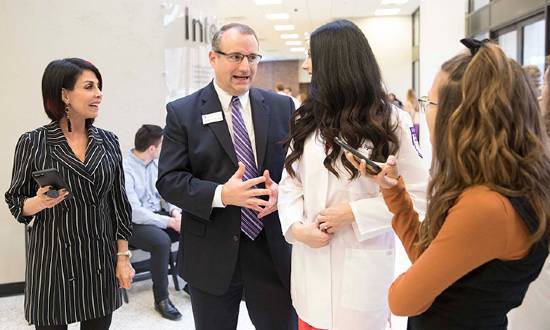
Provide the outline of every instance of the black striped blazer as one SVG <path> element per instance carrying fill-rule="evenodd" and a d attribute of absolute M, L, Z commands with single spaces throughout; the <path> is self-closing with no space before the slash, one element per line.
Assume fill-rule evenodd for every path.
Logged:
<path fill-rule="evenodd" d="M 117 247 L 116 240 L 127 240 L 131 234 L 131 208 L 125 193 L 121 153 L 117 137 L 112 133 L 92 126 L 88 128 L 89 140 L 84 163 L 78 160 L 70 148 L 57 122 L 51 123 L 21 136 L 16 146 L 11 185 L 5 195 L 6 201 L 14 217 L 20 222 L 30 224 L 26 274 L 25 279 L 25 317 L 30 324 L 41 325 L 58 325 L 96 318 L 110 314 L 122 304 L 115 273 Z M 24 200 L 35 195 L 38 187 L 30 175 L 33 171 L 56 167 L 74 195 L 52 208 L 43 210 L 32 217 L 26 217 L 21 214 Z"/>

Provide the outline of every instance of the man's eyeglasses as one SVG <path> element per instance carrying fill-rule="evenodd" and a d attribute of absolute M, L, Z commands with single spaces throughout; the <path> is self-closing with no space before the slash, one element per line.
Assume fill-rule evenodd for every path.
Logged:
<path fill-rule="evenodd" d="M 417 99 L 420 105 L 420 107 L 421 111 L 425 113 L 429 105 L 432 105 L 437 106 L 437 103 L 434 102 L 430 100 L 427 96 L 424 96 Z"/>
<path fill-rule="evenodd" d="M 263 55 L 257 54 L 249 54 L 247 55 L 239 53 L 225 53 L 221 51 L 217 50 L 214 50 L 215 53 L 225 56 L 230 62 L 237 63 L 241 63 L 245 57 L 248 59 L 249 64 L 254 64 L 258 63 L 261 59 Z"/>

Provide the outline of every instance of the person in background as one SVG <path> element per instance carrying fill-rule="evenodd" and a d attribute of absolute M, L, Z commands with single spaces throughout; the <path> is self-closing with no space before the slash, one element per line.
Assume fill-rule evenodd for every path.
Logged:
<path fill-rule="evenodd" d="M 293 96 L 292 92 L 292 88 L 289 86 L 283 88 L 285 89 L 283 90 L 284 94 L 290 97 L 294 103 L 295 107 L 295 109 L 297 109 L 299 108 L 301 104 L 296 97 Z"/>
<path fill-rule="evenodd" d="M 283 238 L 277 210 L 278 183 L 282 170 L 285 152 L 281 141 L 287 136 L 289 121 L 295 106 L 288 97 L 251 87 L 260 59 L 258 39 L 253 29 L 243 24 L 231 23 L 223 26 L 213 37 L 209 60 L 215 74 L 213 82 L 193 94 L 168 104 L 163 144 L 159 162 L 158 190 L 167 201 L 182 208 L 183 215 L 178 270 L 189 285 L 195 325 L 198 330 L 214 330 L 236 329 L 240 305 L 243 295 L 250 318 L 256 329 L 263 330 L 295 329 L 297 322 L 290 298 L 290 247 Z"/>
<path fill-rule="evenodd" d="M 292 88 L 288 86 L 285 86 L 283 90 L 284 94 L 290 97 L 294 96 L 292 94 Z"/>
<path fill-rule="evenodd" d="M 392 104 L 401 109 L 403 108 L 403 103 L 398 99 L 394 93 L 388 93 L 387 95 L 387 99 L 390 104 Z"/>
<path fill-rule="evenodd" d="M 537 65 L 531 64 L 523 66 L 523 68 L 529 80 L 529 81 L 537 96 L 538 97 L 540 97 L 541 93 L 541 81 L 542 75 L 541 71 Z"/>
<path fill-rule="evenodd" d="M 277 84 L 276 85 L 276 89 L 275 89 L 277 94 L 283 95 L 287 96 L 291 98 L 294 104 L 296 110 L 300 105 L 302 103 L 296 98 L 292 95 L 290 87 L 285 87 L 283 84 L 279 83 Z"/>
<path fill-rule="evenodd" d="M 44 126 L 23 134 L 19 139 L 16 146 L 11 183 L 5 198 L 11 212 L 18 221 L 28 225 L 28 248 L 25 281 L 25 319 L 37 329 L 57 330 L 66 329 L 69 323 L 81 322 L 81 329 L 107 330 L 111 325 L 112 314 L 122 303 L 119 287 L 129 288 L 134 274 L 129 258 L 128 239 L 132 233 L 131 208 L 125 193 L 121 154 L 118 139 L 113 133 L 93 126 L 93 122 L 98 115 L 103 95 L 101 73 L 92 63 L 78 58 L 67 58 L 50 62 L 44 72 L 42 79 L 42 90 L 44 109 L 51 122 Z M 47 169 L 56 169 L 70 190 L 49 191 L 54 187 L 40 187 L 33 179 L 33 172 Z"/>
<path fill-rule="evenodd" d="M 299 93 L 297 97 L 298 102 L 301 104 L 303 104 L 305 101 L 307 97 L 307 94 L 305 93 Z"/>
<path fill-rule="evenodd" d="M 539 274 L 548 254 L 550 211 L 550 147 L 535 95 L 523 70 L 516 62 L 508 58 L 499 46 L 486 41 L 463 39 L 470 52 L 455 57 L 443 64 L 431 88 L 427 115 L 434 149 L 431 181 L 428 190 L 429 202 L 425 221 L 420 222 L 405 187 L 405 179 L 399 176 L 398 162 L 391 155 L 376 178 L 382 189 L 384 199 L 393 215 L 392 225 L 406 249 L 413 264 L 408 270 L 393 282 L 389 292 L 390 309 L 397 315 L 409 316 L 408 329 L 507 329 L 507 312 L 521 304 L 529 285 Z M 367 176 L 364 161 L 360 164 L 348 153 L 347 158 Z"/>
<path fill-rule="evenodd" d="M 277 83 L 275 87 L 275 89 L 276 93 L 281 95 L 285 95 L 289 96 L 285 93 L 285 88 L 283 84 L 281 83 Z"/>
<path fill-rule="evenodd" d="M 163 130 L 158 125 L 141 125 L 135 135 L 134 146 L 124 160 L 125 185 L 128 199 L 132 207 L 133 234 L 129 241 L 131 246 L 150 252 L 150 270 L 153 282 L 154 308 L 162 317 L 172 320 L 178 320 L 182 316 L 169 298 L 168 287 L 168 263 L 170 258 L 172 242 L 178 242 L 181 223 L 181 212 L 179 208 L 163 202 L 155 186 L 158 175 L 158 159 L 161 151 Z"/>
<path fill-rule="evenodd" d="M 279 213 L 283 233 L 287 241 L 292 244 L 291 292 L 293 304 L 298 314 L 300 329 L 367 329 L 376 330 L 386 329 L 389 316 L 386 293 L 394 274 L 395 244 L 390 225 L 391 217 L 379 193 L 379 188 L 374 181 L 360 176 L 358 171 L 345 159 L 341 147 L 333 141 L 335 137 L 340 137 L 372 159 L 383 162 L 389 155 L 398 151 L 405 175 L 412 182 L 418 182 L 420 203 L 427 185 L 428 173 L 413 143 L 409 127 L 401 126 L 407 114 L 394 108 L 387 102 L 378 64 L 363 32 L 349 20 L 339 20 L 319 27 L 311 35 L 309 55 L 302 67 L 312 75 L 310 93 L 304 105 L 293 114 L 289 137 L 285 143 L 290 147 L 279 188 Z"/>
<path fill-rule="evenodd" d="M 410 116 L 413 123 L 414 130 L 414 134 L 417 140 L 420 141 L 420 120 L 421 122 L 420 113 L 420 106 L 414 90 L 408 88 L 407 92 L 406 99 L 404 107 L 404 111 L 406 111 Z"/>
<path fill-rule="evenodd" d="M 509 325 L 508 330 L 537 330 L 546 328 L 550 323 L 550 298 L 550 258 L 547 258 L 541 272 L 536 280 L 530 284 L 522 304 L 508 313 Z M 540 104 L 545 124 L 547 136 L 550 136 L 550 96 L 549 91 L 550 75 L 550 71 L 547 67 L 544 77 L 544 84 L 542 88 Z"/>

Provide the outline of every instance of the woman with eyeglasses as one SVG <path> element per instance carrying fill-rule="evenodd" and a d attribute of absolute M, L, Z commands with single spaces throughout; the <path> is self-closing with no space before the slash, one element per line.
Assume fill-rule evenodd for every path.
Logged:
<path fill-rule="evenodd" d="M 387 211 L 375 181 L 361 175 L 344 156 L 343 149 L 333 141 L 338 136 L 373 160 L 383 162 L 388 155 L 397 153 L 407 179 L 417 183 L 419 197 L 418 202 L 422 202 L 427 181 L 427 170 L 423 164 L 420 152 L 411 135 L 412 124 L 406 113 L 395 108 L 387 101 L 378 65 L 366 38 L 360 29 L 350 21 L 340 20 L 320 26 L 311 34 L 310 55 L 302 67 L 312 74 L 311 91 L 303 105 L 292 115 L 290 136 L 285 144 L 290 147 L 279 188 L 278 208 L 283 232 L 287 241 L 293 244 L 291 264 L 291 293 L 294 306 L 300 319 L 299 329 L 340 329 L 344 330 L 365 329 L 385 329 L 388 321 L 387 291 L 394 274 L 395 246 L 390 224 L 391 214 Z"/>
<path fill-rule="evenodd" d="M 529 284 L 537 277 L 548 254 L 548 245 L 550 213 L 550 148 L 535 95 L 524 72 L 516 62 L 508 58 L 496 44 L 466 38 L 463 42 L 471 52 L 458 55 L 443 64 L 433 83 L 429 98 L 433 103 L 427 113 L 434 151 L 426 219 L 421 223 L 405 186 L 406 178 L 402 177 L 397 165 L 399 161 L 391 156 L 375 178 L 366 173 L 364 164 L 358 164 L 350 154 L 346 156 L 364 175 L 374 178 L 382 188 L 384 199 L 393 215 L 392 225 L 404 245 L 413 265 L 394 281 L 389 291 L 390 310 L 397 315 L 409 316 L 408 329 L 507 329 L 507 311 L 521 304 Z"/>

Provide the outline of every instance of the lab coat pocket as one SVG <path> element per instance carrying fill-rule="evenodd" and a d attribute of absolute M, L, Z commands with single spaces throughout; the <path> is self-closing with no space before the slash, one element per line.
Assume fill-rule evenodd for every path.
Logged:
<path fill-rule="evenodd" d="M 387 293 L 393 277 L 394 267 L 394 249 L 375 250 L 353 249 L 346 249 L 343 268 L 341 301 L 342 307 L 360 311 L 375 311 L 382 310 L 387 308 Z"/>

